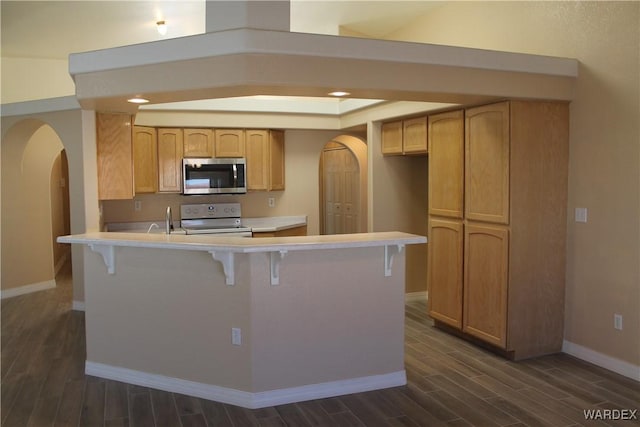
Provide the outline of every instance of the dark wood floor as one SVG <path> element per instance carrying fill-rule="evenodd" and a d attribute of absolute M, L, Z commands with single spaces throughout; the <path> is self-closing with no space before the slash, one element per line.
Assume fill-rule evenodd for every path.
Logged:
<path fill-rule="evenodd" d="M 409 303 L 406 308 L 406 352 L 407 386 L 255 410 L 249 410 L 233 406 L 84 375 L 85 342 L 83 313 L 71 311 L 71 282 L 68 267 L 58 276 L 58 288 L 3 300 L 1 316 L 1 421 L 3 426 L 262 426 L 520 426 L 639 425 L 640 421 L 585 421 L 584 409 L 638 409 L 640 405 L 640 383 L 562 354 L 514 363 L 503 359 L 433 328 L 423 303 Z"/>

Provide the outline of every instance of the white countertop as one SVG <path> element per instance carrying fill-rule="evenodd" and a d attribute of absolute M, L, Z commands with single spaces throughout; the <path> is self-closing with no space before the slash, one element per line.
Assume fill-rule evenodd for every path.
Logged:
<path fill-rule="evenodd" d="M 95 232 L 85 234 L 62 236 L 56 240 L 60 243 L 68 243 L 107 246 L 121 246 L 147 248 L 158 248 L 201 251 L 214 251 L 240 253 L 307 250 L 368 247 L 414 244 L 420 244 L 428 242 L 426 237 L 402 232 L 387 232 L 327 235 L 284 237 L 253 238 L 241 237 L 222 237 L 218 235 L 194 235 L 147 233 Z"/>

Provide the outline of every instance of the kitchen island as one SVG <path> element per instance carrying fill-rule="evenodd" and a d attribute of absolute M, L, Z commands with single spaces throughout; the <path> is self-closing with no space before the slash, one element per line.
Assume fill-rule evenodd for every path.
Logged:
<path fill-rule="evenodd" d="M 256 408 L 402 385 L 406 383 L 404 367 L 404 245 L 426 243 L 426 237 L 397 232 L 367 233 L 346 235 L 251 238 L 108 232 L 59 237 L 58 242 L 85 245 L 85 296 L 87 356 L 86 374 L 252 408 Z"/>

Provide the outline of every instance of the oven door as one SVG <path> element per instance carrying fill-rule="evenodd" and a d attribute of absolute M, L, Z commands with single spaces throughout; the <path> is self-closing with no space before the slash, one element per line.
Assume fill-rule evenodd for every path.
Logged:
<path fill-rule="evenodd" d="M 244 158 L 222 159 L 194 158 L 185 158 L 183 161 L 183 194 L 187 195 L 204 194 L 242 194 L 246 193 L 246 162 Z"/>

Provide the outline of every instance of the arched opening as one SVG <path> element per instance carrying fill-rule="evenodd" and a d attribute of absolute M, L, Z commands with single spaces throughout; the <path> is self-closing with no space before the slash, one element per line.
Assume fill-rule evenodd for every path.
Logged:
<path fill-rule="evenodd" d="M 56 272 L 70 259 L 69 249 L 55 243 L 57 236 L 70 233 L 69 172 L 67 157 L 63 143 L 54 129 L 46 123 L 35 119 L 28 119 L 17 123 L 8 130 L 2 141 L 1 163 L 2 168 L 1 215 L 2 262 L 1 277 L 3 298 L 54 287 Z"/>
<path fill-rule="evenodd" d="M 367 198 L 367 147 L 365 141 L 353 136 L 341 135 L 324 144 L 320 160 L 320 175 L 319 179 L 320 195 L 320 234 L 338 234 L 366 232 L 368 227 Z"/>

